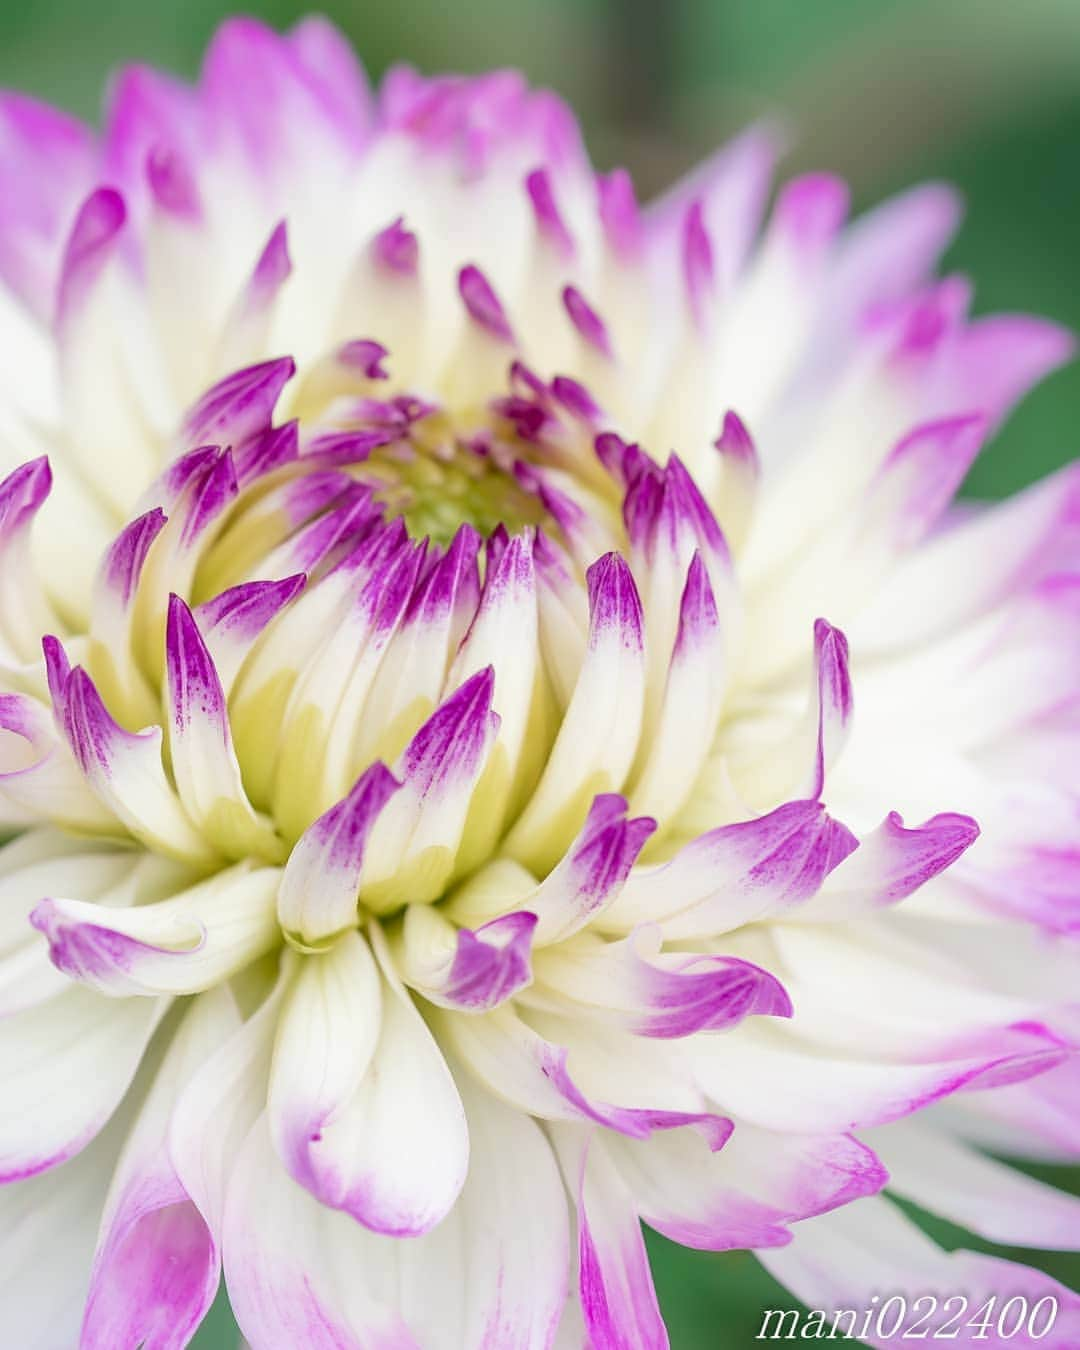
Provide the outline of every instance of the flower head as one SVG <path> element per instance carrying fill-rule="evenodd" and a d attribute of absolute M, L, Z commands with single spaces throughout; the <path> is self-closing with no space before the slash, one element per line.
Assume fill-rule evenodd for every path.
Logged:
<path fill-rule="evenodd" d="M 0 169 L 18 189 L 0 227 L 12 470 L 0 486 L 1 802 L 15 837 L 1 852 L 0 1059 L 13 1108 L 0 1121 L 0 1206 L 40 1220 L 17 1230 L 18 1259 L 50 1270 L 48 1308 L 13 1276 L 3 1303 L 17 1325 L 89 1347 L 186 1345 L 213 1297 L 222 1267 L 239 1323 L 253 1348 L 665 1346 L 639 1223 L 701 1249 L 751 1248 L 804 1299 L 858 1303 L 878 1289 L 1055 1294 L 1061 1346 L 1076 1341 L 1080 1300 L 1035 1270 L 937 1248 L 879 1192 L 884 1187 L 1002 1243 L 1080 1247 L 1080 1203 L 1025 1179 L 979 1149 L 1076 1154 L 1077 792 L 1077 476 L 1069 470 L 1003 506 L 971 515 L 951 507 L 972 458 L 1017 397 L 1072 350 L 1067 335 L 1032 318 L 968 319 L 966 285 L 932 273 L 958 213 L 948 189 L 918 188 L 847 227 L 844 185 L 816 174 L 782 187 L 763 225 L 774 149 L 768 132 L 751 130 L 652 207 L 639 208 L 626 173 L 595 174 L 565 107 L 511 73 L 429 79 L 399 68 L 372 94 L 338 34 L 314 19 L 281 38 L 247 20 L 220 29 L 194 91 L 142 68 L 120 74 L 100 141 L 58 114 L 11 95 Z"/>

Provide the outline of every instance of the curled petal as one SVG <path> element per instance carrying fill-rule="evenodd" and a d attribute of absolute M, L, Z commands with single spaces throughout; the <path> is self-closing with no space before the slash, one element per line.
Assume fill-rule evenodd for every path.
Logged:
<path fill-rule="evenodd" d="M 940 814 L 913 828 L 906 828 L 899 814 L 891 811 L 880 827 L 861 841 L 859 849 L 850 855 L 823 884 L 819 894 L 803 913 L 802 917 L 829 921 L 871 912 L 875 908 L 896 903 L 910 895 L 947 868 L 970 847 L 979 834 L 979 827 L 971 817 L 952 813 Z"/>
<path fill-rule="evenodd" d="M 619 897 L 603 914 L 599 924 L 610 931 L 628 931 L 640 922 L 658 922 L 667 937 L 712 936 L 804 902 L 817 891 L 825 877 L 858 846 L 858 840 L 847 828 L 830 817 L 818 800 L 790 802 L 755 820 L 719 827 L 685 846 L 670 862 L 642 869 L 630 877 Z"/>
<path fill-rule="evenodd" d="M 406 912 L 401 942 L 403 979 L 427 999 L 446 1008 L 467 1012 L 482 1012 L 499 1005 L 531 982 L 530 949 L 537 916 L 519 910 L 492 920 L 474 930 L 455 927 L 430 905 L 410 905 Z"/>
<path fill-rule="evenodd" d="M 159 903 L 122 909 L 77 900 L 46 898 L 37 903 L 30 920 L 46 937 L 54 965 L 68 976 L 112 997 L 163 993 L 187 994 L 211 988 L 271 949 L 277 935 L 274 904 L 280 874 L 277 869 L 253 869 L 242 863 Z"/>
<path fill-rule="evenodd" d="M 608 943 L 583 936 L 578 942 L 549 947 L 537 954 L 535 969 L 540 995 L 568 999 L 583 1012 L 611 1019 L 637 1035 L 669 1039 L 733 1027 L 749 1015 L 791 1017 L 792 1004 L 779 980 L 763 968 L 736 957 L 660 952 L 660 934 L 655 930 L 641 930 L 623 941 Z"/>

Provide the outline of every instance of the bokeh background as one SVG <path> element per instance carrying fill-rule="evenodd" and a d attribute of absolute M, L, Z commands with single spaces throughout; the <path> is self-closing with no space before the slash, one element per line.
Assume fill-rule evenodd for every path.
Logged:
<path fill-rule="evenodd" d="M 967 196 L 969 214 L 948 263 L 975 278 L 979 310 L 1034 310 L 1080 328 L 1080 3 L 1076 0 L 735 0 L 400 0 L 396 6 L 365 0 L 325 0 L 318 6 L 350 35 L 375 79 L 394 61 L 406 60 L 428 71 L 514 65 L 566 96 L 578 109 L 597 165 L 626 164 L 646 196 L 662 188 L 744 122 L 764 114 L 783 116 L 793 132 L 788 169 L 828 168 L 849 178 L 857 207 L 924 177 L 950 178 Z M 95 120 L 108 72 L 127 61 L 149 61 L 194 77 L 205 42 L 219 20 L 234 7 L 225 0 L 36 0 L 36 4 L 0 6 L 0 84 L 25 90 Z M 738 1350 L 752 1345 L 764 1308 L 795 1306 L 748 1255 L 684 1252 L 659 1239 L 651 1243 L 658 1287 L 675 1350 Z M 1079 362 L 1048 380 L 1012 418 L 972 472 L 968 490 L 982 496 L 1003 496 L 1080 452 L 1080 366 Z M 221 1299 L 194 1343 L 198 1350 L 236 1350 L 237 1332 Z M 313 7 L 298 0 L 252 0 L 243 8 L 282 28 Z M 1078 1258 L 1049 1255 L 1036 1259 L 1061 1280 L 1080 1286 Z M 929 1219 L 926 1225 L 945 1246 L 961 1245 L 961 1234 Z M 1080 1190 L 1077 1175 L 1045 1168 L 1037 1174 Z"/>

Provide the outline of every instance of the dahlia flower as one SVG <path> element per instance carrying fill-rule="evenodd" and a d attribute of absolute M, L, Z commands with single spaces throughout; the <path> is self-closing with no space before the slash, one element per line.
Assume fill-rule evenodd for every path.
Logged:
<path fill-rule="evenodd" d="M 1080 1299 L 1037 1270 L 986 1254 L 941 1251 L 892 1200 L 900 1196 L 1001 1244 L 1080 1249 L 1080 1203 L 994 1158 L 1080 1155 L 1077 627 L 1080 484 L 1070 469 L 988 510 L 952 506 L 971 459 L 1017 398 L 1072 351 L 1069 336 L 1036 318 L 969 318 L 967 282 L 933 273 L 959 212 L 947 187 L 921 186 L 847 226 L 843 183 L 812 174 L 769 193 L 776 138 L 754 128 L 644 210 L 625 171 L 593 172 L 568 109 L 511 73 L 429 79 L 400 67 L 372 94 L 341 36 L 319 19 L 279 36 L 244 19 L 218 31 L 195 89 L 140 67 L 115 79 L 102 136 L 19 94 L 3 97 L 0 151 L 4 479 L 0 492 L 3 773 L 0 938 L 2 1299 L 7 1342 L 50 1350 L 186 1346 L 223 1279 L 253 1350 L 666 1346 L 640 1225 L 698 1249 L 751 1249 L 809 1305 L 865 1307 L 887 1295 L 1053 1300 L 1053 1328 L 1010 1344 L 1080 1345 Z"/>

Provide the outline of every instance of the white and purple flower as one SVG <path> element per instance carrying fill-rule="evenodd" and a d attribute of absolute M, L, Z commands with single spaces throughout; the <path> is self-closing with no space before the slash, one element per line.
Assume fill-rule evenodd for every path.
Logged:
<path fill-rule="evenodd" d="M 2 819 L 13 837 L 0 852 L 0 1289 L 10 1343 L 47 1350 L 186 1346 L 223 1278 L 252 1350 L 628 1350 L 666 1346 L 640 1223 L 698 1249 L 748 1248 L 810 1304 L 865 1304 L 875 1292 L 1054 1295 L 1060 1310 L 1044 1348 L 1080 1345 L 1080 1298 L 1033 1268 L 934 1246 L 882 1188 L 1002 1244 L 1080 1249 L 1080 1204 L 988 1156 L 1080 1158 L 1080 702 L 1080 479 L 1069 469 L 995 509 L 955 512 L 952 499 L 981 444 L 1018 398 L 1073 350 L 1055 326 L 1019 315 L 969 319 L 967 284 L 933 274 L 959 213 L 948 188 L 920 187 L 847 226 L 844 185 L 816 174 L 782 187 L 763 223 L 776 147 L 752 129 L 651 207 L 639 209 L 626 173 L 595 174 L 567 108 L 510 73 L 429 79 L 399 68 L 373 94 L 339 35 L 316 19 L 282 37 L 243 19 L 218 31 L 195 90 L 143 68 L 120 73 L 102 137 L 19 95 L 1 101 L 0 703 Z"/>

